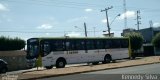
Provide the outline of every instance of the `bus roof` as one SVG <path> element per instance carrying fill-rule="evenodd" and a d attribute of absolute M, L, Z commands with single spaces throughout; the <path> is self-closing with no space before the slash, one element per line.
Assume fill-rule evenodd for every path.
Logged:
<path fill-rule="evenodd" d="M 31 38 L 27 40 L 34 39 L 38 39 L 42 40 L 47 39 L 129 39 L 126 37 L 41 37 L 37 38 Z"/>

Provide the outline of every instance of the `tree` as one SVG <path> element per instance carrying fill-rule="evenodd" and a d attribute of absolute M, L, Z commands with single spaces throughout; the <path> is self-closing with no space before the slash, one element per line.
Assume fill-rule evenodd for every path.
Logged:
<path fill-rule="evenodd" d="M 0 51 L 5 51 L 16 50 L 20 50 L 25 47 L 25 41 L 21 39 L 16 37 L 17 38 L 12 38 L 1 36 L 0 39 Z"/>
<path fill-rule="evenodd" d="M 154 38 L 153 36 L 152 43 L 156 48 L 160 48 L 160 31 L 159 34 L 158 32 Z"/>
<path fill-rule="evenodd" d="M 131 33 L 127 33 L 126 32 L 125 37 L 129 37 L 130 39 L 131 46 L 132 54 L 132 55 L 130 56 L 135 57 L 135 54 L 134 54 L 136 50 L 140 49 L 142 47 L 143 41 L 143 37 L 140 33 L 134 32 L 129 32 Z"/>

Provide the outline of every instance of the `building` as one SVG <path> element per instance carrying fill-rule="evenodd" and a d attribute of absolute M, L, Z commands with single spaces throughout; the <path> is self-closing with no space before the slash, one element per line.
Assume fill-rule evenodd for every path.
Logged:
<path fill-rule="evenodd" d="M 160 27 L 152 27 L 148 28 L 140 29 L 139 31 L 131 28 L 125 29 L 124 28 L 123 33 L 120 34 L 123 36 L 124 36 L 124 34 L 131 32 L 138 32 L 142 35 L 144 39 L 144 43 L 151 43 L 152 40 L 155 35 L 159 32 L 160 32 Z"/>
<path fill-rule="evenodd" d="M 122 34 L 121 32 L 121 36 L 123 36 L 127 33 L 134 32 L 136 32 L 136 30 L 132 28 L 126 28 L 128 29 L 124 29 L 123 32 Z"/>
<path fill-rule="evenodd" d="M 143 55 L 146 56 L 160 55 L 160 50 L 156 50 L 156 48 L 154 48 L 154 47 L 151 43 L 153 38 L 156 34 L 160 32 L 160 27 L 152 27 L 148 28 L 140 29 L 139 31 L 134 29 L 128 28 L 130 29 L 124 29 L 122 34 L 120 35 L 124 36 L 124 34 L 132 32 L 138 32 L 142 35 L 144 40 L 143 49 Z"/>
<path fill-rule="evenodd" d="M 138 31 L 136 32 L 140 32 L 144 39 L 144 43 L 151 43 L 152 40 L 155 35 L 160 32 L 160 27 L 151 27 L 149 28 L 141 29 Z"/>
<path fill-rule="evenodd" d="M 110 37 L 114 37 L 114 33 L 110 33 L 110 34 L 110 36 L 109 35 L 109 34 L 105 33 L 102 35 L 105 37 Z"/>
<path fill-rule="evenodd" d="M 153 38 L 156 34 L 160 32 L 160 27 L 149 27 L 151 28 L 147 28 L 139 30 L 139 31 L 142 35 L 144 39 L 144 46 L 143 44 L 144 53 L 147 55 L 160 55 L 160 50 L 156 48 L 155 49 L 151 43 Z M 151 54 L 152 53 L 154 54 Z"/>

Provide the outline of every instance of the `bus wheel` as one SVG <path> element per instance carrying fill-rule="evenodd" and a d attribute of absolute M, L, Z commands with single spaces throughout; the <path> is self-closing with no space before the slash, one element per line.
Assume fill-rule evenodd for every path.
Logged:
<path fill-rule="evenodd" d="M 1 72 L 4 73 L 8 72 L 7 71 L 7 68 L 3 68 Z"/>
<path fill-rule="evenodd" d="M 49 66 L 45 66 L 46 69 L 52 69 L 53 67 L 53 65 Z"/>
<path fill-rule="evenodd" d="M 56 63 L 56 68 L 64 68 L 66 63 L 65 62 L 64 60 L 58 60 Z"/>
<path fill-rule="evenodd" d="M 110 55 L 109 54 L 104 57 L 104 61 L 102 62 L 103 64 L 108 63 L 110 63 L 112 59 Z"/>
<path fill-rule="evenodd" d="M 92 65 L 98 65 L 100 63 L 98 62 L 93 62 Z"/>

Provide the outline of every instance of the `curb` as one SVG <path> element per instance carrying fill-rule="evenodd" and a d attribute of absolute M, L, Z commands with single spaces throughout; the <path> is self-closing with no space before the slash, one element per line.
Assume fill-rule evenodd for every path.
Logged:
<path fill-rule="evenodd" d="M 149 63 L 136 65 L 131 65 L 120 67 L 107 68 L 95 70 L 88 71 L 76 72 L 64 74 L 60 74 L 52 75 L 45 76 L 33 78 L 19 79 L 22 80 L 26 80 L 31 79 L 32 80 L 44 78 L 56 77 L 70 75 L 77 74 L 91 72 L 100 71 L 104 70 L 115 69 L 122 68 L 131 67 L 144 65 L 155 64 L 156 64 L 160 63 L 160 62 L 156 62 L 152 63 Z"/>

